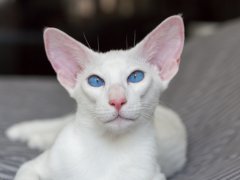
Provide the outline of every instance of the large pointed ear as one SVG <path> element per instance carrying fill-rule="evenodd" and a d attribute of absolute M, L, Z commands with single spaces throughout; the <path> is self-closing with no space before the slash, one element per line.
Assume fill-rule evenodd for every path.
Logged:
<path fill-rule="evenodd" d="M 164 81 L 170 81 L 178 71 L 180 61 L 180 57 L 183 49 L 184 43 L 184 25 L 181 16 L 172 16 L 168 18 L 164 21 L 151 32 L 139 43 L 133 48 L 134 52 L 140 57 L 151 64 L 155 65 L 158 69 L 160 74 L 160 78 Z"/>
<path fill-rule="evenodd" d="M 44 31 L 44 41 L 46 53 L 49 60 L 51 64 L 57 75 L 57 77 L 60 83 L 69 91 L 70 91 L 75 87 L 77 79 L 78 74 L 83 70 L 86 65 L 90 60 L 93 53 L 94 52 L 79 42 L 69 36 L 63 32 L 55 28 L 46 28 Z"/>

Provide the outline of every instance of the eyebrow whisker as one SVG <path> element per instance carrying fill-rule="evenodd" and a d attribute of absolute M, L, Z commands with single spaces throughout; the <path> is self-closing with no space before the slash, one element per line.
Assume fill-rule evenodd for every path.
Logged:
<path fill-rule="evenodd" d="M 86 42 L 88 47 L 91 48 L 91 47 L 86 37 L 85 33 L 83 33 L 83 36 Z"/>

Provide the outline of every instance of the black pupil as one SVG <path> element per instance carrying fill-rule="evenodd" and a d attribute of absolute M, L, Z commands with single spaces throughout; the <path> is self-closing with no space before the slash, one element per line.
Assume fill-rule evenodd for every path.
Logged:
<path fill-rule="evenodd" d="M 134 79 L 136 79 L 137 75 L 136 71 L 134 74 Z"/>

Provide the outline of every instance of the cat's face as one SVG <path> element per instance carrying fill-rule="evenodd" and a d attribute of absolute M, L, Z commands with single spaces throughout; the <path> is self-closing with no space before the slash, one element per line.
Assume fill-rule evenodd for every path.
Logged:
<path fill-rule="evenodd" d="M 75 98 L 78 104 L 78 109 L 91 119 L 91 123 L 102 127 L 113 132 L 120 132 L 140 123 L 150 120 L 153 114 L 155 108 L 158 103 L 160 92 L 166 87 L 170 80 L 177 72 L 184 41 L 184 31 L 181 16 L 174 16 L 169 18 L 162 23 L 143 40 L 133 48 L 129 50 L 112 51 L 105 53 L 96 53 L 57 29 L 49 28 L 45 30 L 44 36 L 46 51 L 49 59 L 58 76 L 60 83 L 70 92 L 71 96 Z"/>
<path fill-rule="evenodd" d="M 75 92 L 75 96 L 80 106 L 79 108 L 86 108 L 89 113 L 90 113 L 97 123 L 112 131 L 122 130 L 128 128 L 137 123 L 144 120 L 148 120 L 153 113 L 153 110 L 157 103 L 160 92 L 162 88 L 159 78 L 158 71 L 151 65 L 142 61 L 139 61 L 127 51 L 112 51 L 108 53 L 97 55 L 95 60 L 87 66 L 78 78 L 78 84 Z"/>

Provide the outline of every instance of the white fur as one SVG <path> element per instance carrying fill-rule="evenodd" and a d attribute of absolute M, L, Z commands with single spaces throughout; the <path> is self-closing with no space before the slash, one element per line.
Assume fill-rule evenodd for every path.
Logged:
<path fill-rule="evenodd" d="M 36 148 L 41 150 L 45 150 L 49 148 L 52 145 L 56 138 L 58 134 L 66 124 L 74 119 L 74 115 L 70 115 L 63 117 L 54 119 L 36 120 L 28 121 L 19 123 L 10 127 L 6 132 L 6 134 L 11 140 L 16 141 L 26 142 L 30 148 Z"/>
<path fill-rule="evenodd" d="M 21 167 L 14 180 L 91 180 L 95 179 L 102 180 L 165 180 L 165 176 L 170 176 L 182 168 L 186 160 L 186 147 L 187 145 L 185 128 L 180 119 L 174 112 L 162 106 L 158 105 L 158 101 L 160 94 L 166 87 L 169 81 L 163 81 L 159 76 L 159 69 L 148 62 L 137 53 L 135 48 L 125 51 L 112 51 L 105 53 L 97 53 L 93 52 L 91 56 L 91 61 L 78 75 L 77 80 L 72 80 L 69 84 L 66 77 L 61 77 L 61 73 L 57 74 L 70 94 L 77 102 L 78 106 L 76 114 L 59 119 L 44 122 L 38 121 L 31 123 L 26 123 L 14 126 L 7 131 L 7 135 L 12 139 L 26 141 L 31 147 L 48 148 L 45 152 L 33 160 L 26 163 Z M 123 105 L 119 112 L 108 103 L 109 93 L 109 89 L 116 84 L 122 87 L 128 102 Z M 127 77 L 135 70 L 141 70 L 145 72 L 145 77 L 141 82 L 132 84 L 126 81 Z M 105 86 L 96 88 L 89 85 L 86 80 L 91 74 L 96 74 L 105 80 Z M 116 118 L 119 114 L 123 119 L 118 119 L 108 123 L 108 121 Z M 68 74 L 68 77 L 73 77 L 73 74 Z"/>

